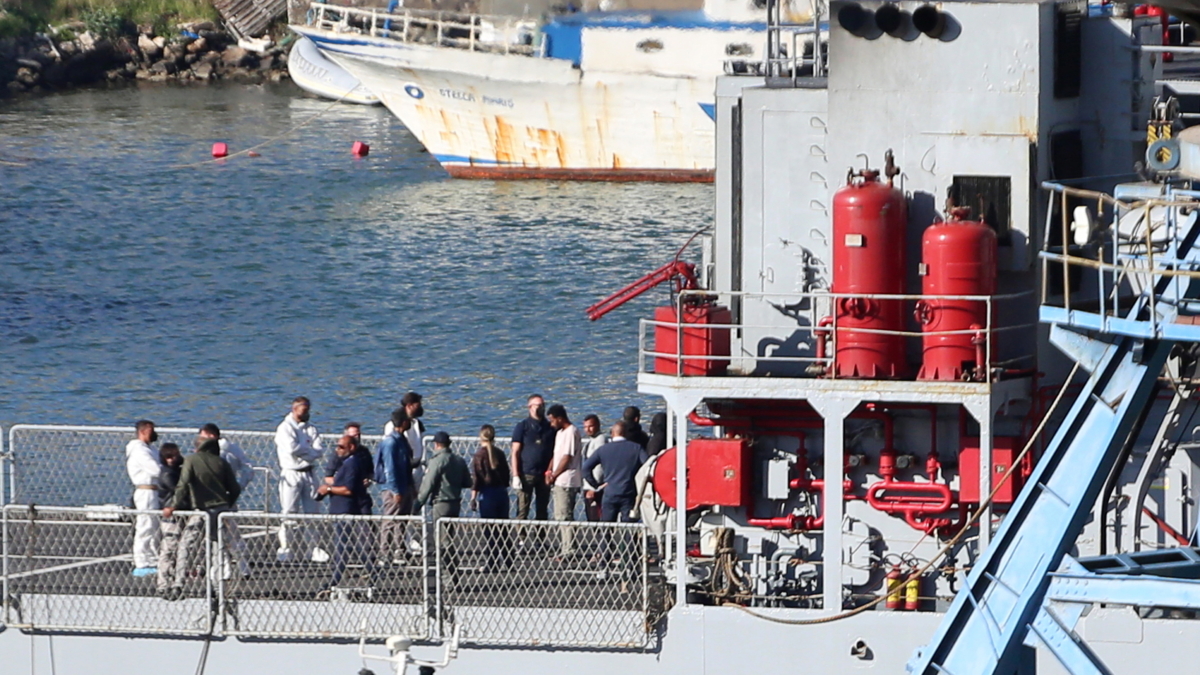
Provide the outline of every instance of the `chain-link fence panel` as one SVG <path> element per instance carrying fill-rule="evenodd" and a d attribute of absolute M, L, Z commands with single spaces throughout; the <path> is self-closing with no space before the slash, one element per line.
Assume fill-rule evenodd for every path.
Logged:
<path fill-rule="evenodd" d="M 162 521 L 160 512 L 104 508 L 73 508 L 9 505 L 3 511 L 4 618 L 7 626 L 28 630 L 113 634 L 198 636 L 209 634 L 212 629 L 210 555 L 206 513 L 179 513 L 170 521 Z M 136 576 L 133 562 L 135 547 L 141 546 L 163 575 L 140 570 Z M 179 524 L 173 543 L 168 531 L 173 524 Z"/>
<path fill-rule="evenodd" d="M 220 549 L 229 559 L 230 574 L 218 584 L 223 634 L 268 639 L 356 639 L 364 635 L 369 639 L 383 639 L 401 633 L 418 640 L 428 637 L 431 610 L 432 558 L 426 559 L 426 526 L 421 518 L 347 515 L 296 515 L 229 513 L 221 514 Z"/>
<path fill-rule="evenodd" d="M 0 447 L 0 502 L 68 506 L 88 504 L 113 504 L 131 506 L 132 489 L 125 471 L 125 447 L 136 436 L 133 427 L 110 427 L 43 425 L 16 425 L 9 430 L 7 448 Z M 254 469 L 254 476 L 239 499 L 239 510 L 278 512 L 278 459 L 272 431 L 223 430 L 222 437 L 239 446 Z M 176 443 L 186 455 L 194 445 L 197 429 L 186 427 L 157 427 L 159 438 L 155 448 L 167 442 Z M 469 461 L 480 446 L 476 437 L 452 437 L 452 450 Z M 328 458 L 340 435 L 320 434 Z M 374 452 L 383 436 L 363 435 L 362 442 Z M 432 436 L 424 438 L 426 456 L 433 452 Z M 507 454 L 510 443 L 501 439 L 496 445 Z M 464 508 L 470 508 L 469 497 L 464 496 Z M 324 474 L 325 464 L 323 460 L 319 473 Z"/>
<path fill-rule="evenodd" d="M 640 524 L 522 521 L 445 518 L 437 523 L 438 622 L 441 635 L 449 635 L 457 626 L 464 644 L 511 646 L 586 647 L 618 649 L 645 649 L 651 636 L 650 581 L 646 531 Z"/>

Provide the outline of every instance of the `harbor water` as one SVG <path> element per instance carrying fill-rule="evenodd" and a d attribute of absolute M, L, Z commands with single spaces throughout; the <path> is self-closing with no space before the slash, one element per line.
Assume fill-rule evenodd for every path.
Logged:
<path fill-rule="evenodd" d="M 584 307 L 669 260 L 690 234 L 711 222 L 711 185 L 451 181 L 396 120 L 382 108 L 365 108 L 305 98 L 292 85 L 86 90 L 0 104 L 0 423 L 127 424 L 145 416 L 163 425 L 197 426 L 211 420 L 226 428 L 273 429 L 296 394 L 314 399 L 313 421 L 325 432 L 357 419 L 376 434 L 405 390 L 424 393 L 429 429 L 472 435 L 483 422 L 495 423 L 502 434 L 524 414 L 524 397 L 535 391 L 566 405 L 577 421 L 592 411 L 611 421 L 627 404 L 656 405 L 636 392 L 638 321 L 668 297 L 661 287 L 594 324 L 586 321 Z M 211 144 L 226 141 L 232 153 L 264 142 L 258 156 L 209 161 Z M 358 139 L 372 146 L 368 158 L 352 158 L 349 146 Z"/>

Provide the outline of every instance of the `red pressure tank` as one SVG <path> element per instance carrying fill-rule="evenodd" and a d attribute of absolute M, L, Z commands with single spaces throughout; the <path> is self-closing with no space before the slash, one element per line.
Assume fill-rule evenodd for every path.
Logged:
<path fill-rule="evenodd" d="M 922 290 L 923 295 L 967 295 L 986 296 L 995 294 L 997 267 L 997 239 L 994 231 L 983 222 L 969 220 L 970 209 L 952 208 L 949 220 L 934 224 L 925 230 L 922 243 L 923 262 L 920 271 L 923 277 Z M 930 299 L 921 299 L 916 306 L 915 317 L 925 333 L 923 340 L 923 359 L 918 380 L 958 380 L 983 376 L 979 355 L 984 352 L 985 329 L 989 326 L 986 301 Z M 979 331 L 947 335 L 934 333 L 971 330 Z"/>
<path fill-rule="evenodd" d="M 866 170 L 850 174 L 847 185 L 837 191 L 833 199 L 833 257 L 834 269 L 831 291 L 836 294 L 899 295 L 905 292 L 905 261 L 907 206 L 903 193 L 889 182 L 881 182 L 877 171 Z M 835 376 L 841 378 L 889 379 L 903 377 L 907 368 L 903 336 L 862 332 L 853 329 L 901 331 L 905 329 L 903 301 L 852 297 L 836 299 Z M 889 176 L 894 174 L 888 152 Z"/>

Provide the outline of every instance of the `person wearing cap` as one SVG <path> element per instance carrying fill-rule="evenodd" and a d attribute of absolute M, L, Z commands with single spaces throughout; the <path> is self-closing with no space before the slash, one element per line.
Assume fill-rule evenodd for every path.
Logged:
<path fill-rule="evenodd" d="M 450 451 L 451 440 L 449 434 L 440 430 L 434 436 L 434 451 L 432 457 L 428 459 L 425 474 L 416 501 L 417 509 L 429 502 L 432 506 L 433 522 L 445 517 L 456 517 L 460 514 L 463 490 L 472 486 L 469 468 L 463 459 Z"/>

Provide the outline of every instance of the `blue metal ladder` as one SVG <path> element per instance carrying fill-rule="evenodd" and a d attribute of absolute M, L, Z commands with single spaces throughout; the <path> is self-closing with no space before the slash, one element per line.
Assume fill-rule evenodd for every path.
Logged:
<path fill-rule="evenodd" d="M 1176 342 L 1200 342 L 1200 326 L 1178 321 L 1182 298 L 1196 298 L 1190 277 L 1170 275 L 1167 270 L 1195 270 L 1200 253 L 1195 244 L 1200 227 L 1192 218 L 1161 253 L 1155 253 L 1154 270 L 1160 271 L 1122 321 L 1084 311 L 1043 306 L 1042 320 L 1054 323 L 1051 340 L 1092 374 L 990 544 L 980 556 L 931 642 L 918 650 L 908 664 L 908 671 L 925 675 L 970 675 L 1030 673 L 1035 669 L 1032 645 L 1047 647 L 1074 673 L 1103 673 L 1108 672 L 1072 632 L 1086 599 L 1055 612 L 1051 606 L 1072 582 L 1084 585 L 1098 576 L 1065 556 L 1080 532 L 1129 434 L 1136 433 L 1143 408 L 1150 405 L 1157 380 Z M 1194 598 L 1200 601 L 1200 582 L 1190 582 Z M 1110 584 L 1120 575 L 1109 575 L 1094 585 Z"/>

